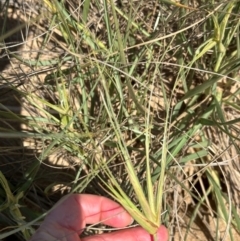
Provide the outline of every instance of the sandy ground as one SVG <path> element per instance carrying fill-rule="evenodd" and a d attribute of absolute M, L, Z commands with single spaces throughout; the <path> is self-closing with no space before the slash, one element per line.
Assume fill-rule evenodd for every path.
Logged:
<path fill-rule="evenodd" d="M 7 82 L 12 84 L 20 89 L 30 89 L 33 91 L 37 89 L 40 82 L 44 81 L 44 78 L 48 70 L 43 68 L 38 70 L 38 75 L 32 68 L 27 66 L 12 58 L 9 58 L 3 48 L 0 52 L 1 56 L 0 69 L 2 77 L 1 78 L 1 91 L 6 90 L 7 88 Z M 28 60 L 36 58 L 43 39 L 39 34 L 34 31 L 34 27 L 30 28 L 26 27 L 20 31 L 18 31 L 12 36 L 7 39 L 8 45 L 15 52 L 25 59 Z M 207 240 L 212 241 L 217 229 L 219 236 L 219 240 L 224 240 L 226 241 L 231 240 L 227 232 L 228 228 L 227 224 L 224 222 L 217 224 L 215 219 L 208 213 L 204 217 L 198 218 L 198 224 L 194 223 L 189 231 L 187 240 L 196 241 L 200 241 Z M 9 15 L 7 27 L 9 30 L 13 29 L 17 26 L 19 26 L 27 20 L 31 11 L 33 15 L 36 15 L 36 11 L 33 7 L 34 1 L 24 1 L 26 2 L 20 6 L 22 7 L 16 6 L 22 10 L 20 12 L 17 8 L 13 11 L 9 9 Z M 188 216 L 182 213 L 176 216 L 177 224 L 179 224 L 170 228 L 170 240 L 178 241 L 183 240 L 186 233 L 186 227 L 190 220 Z M 33 109 L 30 110 L 29 107 L 24 100 L 20 100 L 17 95 L 6 97 L 4 104 L 11 109 L 23 115 L 28 115 L 29 112 L 34 113 Z M 58 158 L 56 155 L 52 155 L 48 160 L 48 164 L 54 166 L 68 167 L 69 161 L 63 156 Z M 27 149 L 36 151 L 36 142 L 29 140 L 22 143 L 23 146 Z M 233 231 L 233 240 L 240 240 L 239 234 Z M 41 49 L 41 51 L 45 51 L 49 53 L 49 49 L 53 47 L 50 42 L 46 49 Z M 28 9 L 28 13 L 24 16 L 21 12 L 24 7 Z M 239 173 L 236 171 L 236 182 L 239 186 Z M 20 129 L 27 129 L 26 125 L 22 124 Z M 70 163 L 80 161 L 72 158 Z M 16 5 L 18 2 L 13 0 L 9 2 Z M 0 20 L 0 29 L 4 28 L 1 24 L 4 22 Z M 56 51 L 51 53 L 51 57 L 58 52 Z M 50 56 L 46 54 L 46 58 L 47 60 Z"/>

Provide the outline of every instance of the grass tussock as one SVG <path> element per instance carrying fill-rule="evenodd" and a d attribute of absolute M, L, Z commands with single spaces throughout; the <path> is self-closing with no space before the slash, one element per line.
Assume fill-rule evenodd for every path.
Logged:
<path fill-rule="evenodd" d="M 153 234 L 161 223 L 167 226 L 174 240 L 190 240 L 194 235 L 203 240 L 238 240 L 240 229 L 239 198 L 239 165 L 238 161 L 239 147 L 239 68 L 240 64 L 239 19 L 240 2 L 236 0 L 226 1 L 135 1 L 93 0 L 77 1 L 73 0 L 57 1 L 44 0 L 37 4 L 32 1 L 15 3 L 6 0 L 1 2 L 0 41 L 0 93 L 0 153 L 1 157 L 0 188 L 0 214 L 1 239 L 14 234 L 21 240 L 27 239 L 34 231 L 39 221 L 62 195 L 71 192 L 85 192 L 109 196 L 120 202 L 134 217 L 137 223 Z M 12 213 L 12 207 L 19 204 L 18 212 Z"/>

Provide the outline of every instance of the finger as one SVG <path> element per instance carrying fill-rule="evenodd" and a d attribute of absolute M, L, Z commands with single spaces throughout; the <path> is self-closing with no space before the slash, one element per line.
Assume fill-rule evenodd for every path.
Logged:
<path fill-rule="evenodd" d="M 80 239 L 83 241 L 153 241 L 153 236 L 148 233 L 143 228 L 139 227 L 135 228 L 127 229 L 115 232 L 98 235 L 91 236 L 84 238 Z M 161 226 L 158 231 L 158 241 L 167 241 L 168 239 L 168 233 L 167 229 L 163 226 Z"/>
<path fill-rule="evenodd" d="M 56 208 L 51 211 L 47 216 L 45 220 L 45 227 L 49 226 L 49 224 L 54 224 L 55 228 L 56 226 L 68 229 L 72 231 L 77 231 L 79 234 L 86 224 L 94 224 L 100 222 L 113 227 L 124 227 L 132 223 L 132 218 L 120 205 L 113 201 L 109 199 L 104 197 L 86 194 L 74 194 L 71 195 L 63 201 L 57 204 Z"/>

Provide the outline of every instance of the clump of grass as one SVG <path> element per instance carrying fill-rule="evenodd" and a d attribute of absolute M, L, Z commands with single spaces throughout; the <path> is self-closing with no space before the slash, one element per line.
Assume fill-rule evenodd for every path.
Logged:
<path fill-rule="evenodd" d="M 238 105 L 239 55 L 239 3 L 235 1 L 218 2 L 199 1 L 198 5 L 193 1 L 177 3 L 173 1 L 149 2 L 137 2 L 132 1 L 121 3 L 110 1 L 86 1 L 77 3 L 73 1 L 52 1 L 44 0 L 44 6 L 37 20 L 31 21 L 40 32 L 41 44 L 36 57 L 29 59 L 15 53 L 8 54 L 32 70 L 32 78 L 20 88 L 12 87 L 24 98 L 23 105 L 28 110 L 26 115 L 10 115 L 29 128 L 24 132 L 11 132 L 12 137 L 34 139 L 39 147 L 34 161 L 28 164 L 20 176 L 20 185 L 13 184 L 12 189 L 18 192 L 16 196 L 31 210 L 31 201 L 37 197 L 32 192 L 38 187 L 37 195 L 41 194 L 46 196 L 57 184 L 69 188 L 71 192 L 87 192 L 109 195 L 123 205 L 139 224 L 153 235 L 161 223 L 168 226 L 172 236 L 176 225 L 181 234 L 183 224 L 180 217 L 185 211 L 189 218 L 182 239 L 187 240 L 192 231 L 192 227 L 206 210 L 215 222 L 215 227 L 208 230 L 214 240 L 228 236 L 234 241 L 233 230 L 240 231 L 240 220 L 237 207 L 239 201 L 236 197 L 236 178 L 229 176 L 229 172 L 239 173 L 235 166 L 234 155 L 238 155 L 239 110 Z M 51 166 L 48 174 L 41 172 L 44 165 L 49 164 L 49 157 L 55 153 L 61 153 L 66 157 L 74 157 L 75 162 L 67 163 L 72 170 L 61 179 L 52 181 L 49 176 L 58 172 Z M 40 211 L 26 217 L 25 227 L 27 222 L 41 216 L 44 212 Z M 45 204 L 44 208 L 49 208 L 53 203 L 43 201 L 35 210 Z M 219 224 L 222 220 L 225 224 L 226 230 L 221 234 Z M 4 137 L 11 134 L 5 128 L 0 134 Z M 3 205 L 7 218 L 10 205 Z M 5 108 L 2 114 L 9 115 L 10 111 Z M 42 71 L 46 73 L 43 78 L 37 74 Z M 7 189 L 2 189 L 3 200 Z M 6 237 L 9 233 L 4 233 L 1 238 Z M 51 54 L 46 57 L 46 50 Z M 226 164 L 225 157 L 229 158 Z"/>

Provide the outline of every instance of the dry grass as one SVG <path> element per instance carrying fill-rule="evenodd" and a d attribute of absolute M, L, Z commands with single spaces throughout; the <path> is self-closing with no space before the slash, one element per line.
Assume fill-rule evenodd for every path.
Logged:
<path fill-rule="evenodd" d="M 109 1 L 82 1 L 66 0 L 62 5 L 45 0 L 37 8 L 34 0 L 14 6 L 2 5 L 0 25 L 1 34 L 0 83 L 0 140 L 1 170 L 7 179 L 14 196 L 23 191 L 24 196 L 18 201 L 24 206 L 21 211 L 27 223 L 43 214 L 62 196 L 71 191 L 108 195 L 102 181 L 107 179 L 106 164 L 130 199 L 138 206 L 138 201 L 126 171 L 124 154 L 119 150 L 119 141 L 111 121 L 111 115 L 117 118 L 120 132 L 127 152 L 131 159 L 144 192 L 147 196 L 146 171 L 146 155 L 151 162 L 151 177 L 155 189 L 161 168 L 164 140 L 167 148 L 162 209 L 162 222 L 169 228 L 171 240 L 238 240 L 240 236 L 239 171 L 239 60 L 240 56 L 239 37 L 239 1 L 212 2 L 206 1 L 181 1 L 182 5 L 169 1 L 114 1 L 118 24 L 114 20 L 114 15 Z M 5 190 L 0 188 L 0 228 L 5 232 L 17 225 L 7 206 L 2 205 L 6 197 Z M 164 138 L 164 123 L 168 123 L 167 139 Z M 148 113 L 150 117 L 149 130 L 145 126 Z M 150 141 L 147 149 L 145 142 L 149 133 Z M 22 233 L 18 232 L 18 239 L 23 240 Z M 168 109 L 171 116 L 166 119 Z"/>

